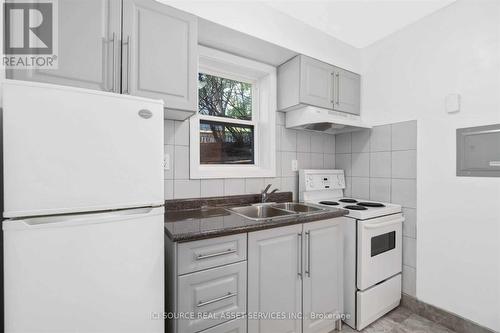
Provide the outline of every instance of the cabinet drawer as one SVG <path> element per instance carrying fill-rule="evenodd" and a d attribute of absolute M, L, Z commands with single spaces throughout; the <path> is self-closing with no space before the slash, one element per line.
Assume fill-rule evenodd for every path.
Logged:
<path fill-rule="evenodd" d="M 232 319 L 227 313 L 242 313 L 246 312 L 246 282 L 247 262 L 237 263 L 181 276 L 178 279 L 178 312 L 188 314 L 190 318 L 178 320 L 178 332 L 187 333 L 194 333 L 214 326 Z"/>
<path fill-rule="evenodd" d="M 178 243 L 178 274 L 180 275 L 241 261 L 246 259 L 247 253 L 247 238 L 246 234 L 233 235 L 197 241 L 182 243 Z"/>
<path fill-rule="evenodd" d="M 245 333 L 247 332 L 246 327 L 246 319 L 238 319 L 210 328 L 199 333 Z"/>

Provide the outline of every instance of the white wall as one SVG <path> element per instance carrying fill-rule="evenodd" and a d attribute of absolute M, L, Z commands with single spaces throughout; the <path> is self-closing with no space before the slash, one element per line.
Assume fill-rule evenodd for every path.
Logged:
<path fill-rule="evenodd" d="M 328 62 L 352 71 L 359 72 L 361 64 L 359 50 L 341 41 L 330 36 L 323 32 L 282 13 L 260 1 L 222 1 L 156 0 L 214 22 L 300 53 Z"/>
<path fill-rule="evenodd" d="M 377 124 L 418 119 L 417 178 L 417 240 L 417 297 L 423 301 L 455 313 L 500 332 L 500 178 L 472 178 L 455 176 L 455 128 L 500 123 L 500 1 L 461 0 L 363 50 L 363 114 Z M 446 114 L 444 107 L 445 95 L 456 92 L 462 94 L 462 111 L 457 114 Z"/>

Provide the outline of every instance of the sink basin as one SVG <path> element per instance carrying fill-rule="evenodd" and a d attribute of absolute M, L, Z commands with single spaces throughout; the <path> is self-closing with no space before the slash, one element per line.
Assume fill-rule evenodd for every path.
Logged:
<path fill-rule="evenodd" d="M 314 206 L 304 204 L 289 202 L 285 203 L 281 203 L 272 205 L 272 207 L 298 213 L 311 213 L 316 212 L 323 211 L 326 209 L 316 207 Z"/>
<path fill-rule="evenodd" d="M 291 202 L 287 202 L 285 203 L 271 203 L 255 204 L 251 206 L 247 206 L 230 208 L 228 210 L 244 217 L 254 220 L 258 220 L 273 219 L 292 215 L 312 213 L 324 211 L 325 209 L 310 205 Z"/>
<path fill-rule="evenodd" d="M 262 220 L 274 218 L 284 217 L 297 214 L 293 212 L 280 209 L 267 205 L 261 205 L 257 206 L 252 206 L 236 207 L 228 209 L 228 210 L 245 217 L 254 220 Z"/>

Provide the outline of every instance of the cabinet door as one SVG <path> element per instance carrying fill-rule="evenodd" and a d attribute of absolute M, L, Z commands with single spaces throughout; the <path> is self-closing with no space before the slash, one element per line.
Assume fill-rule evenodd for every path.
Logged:
<path fill-rule="evenodd" d="M 119 44 L 121 28 L 121 0 L 65 0 L 58 3 L 58 69 L 11 70 L 7 70 L 7 78 L 41 82 L 72 86 L 99 90 L 119 92 Z"/>
<path fill-rule="evenodd" d="M 123 44 L 122 51 L 123 67 L 122 92 L 134 95 L 164 100 L 166 108 L 183 110 L 196 111 L 197 107 L 197 22 L 196 17 L 162 4 L 153 0 L 124 0 L 123 23 Z"/>
<path fill-rule="evenodd" d="M 342 313 L 343 309 L 343 241 L 341 225 L 345 218 L 340 218 L 304 224 L 304 272 L 303 289 L 304 333 L 324 333 L 329 332 L 335 328 L 336 315 Z M 328 315 L 325 317 L 312 318 L 311 313 Z"/>
<path fill-rule="evenodd" d="M 301 56 L 300 71 L 300 102 L 320 107 L 332 109 L 333 107 L 333 66 L 312 58 Z"/>
<path fill-rule="evenodd" d="M 260 319 L 252 318 L 251 313 L 275 314 L 284 313 L 289 316 L 301 314 L 302 290 L 301 268 L 302 264 L 302 224 L 291 226 L 271 229 L 249 233 L 248 237 L 248 288 L 249 292 L 248 297 L 248 331 L 254 333 L 297 333 L 301 332 L 302 322 L 300 318 L 272 319 Z"/>
<path fill-rule="evenodd" d="M 338 68 L 335 69 L 334 94 L 334 109 L 338 111 L 359 115 L 360 113 L 360 86 L 361 82 L 360 75 Z"/>

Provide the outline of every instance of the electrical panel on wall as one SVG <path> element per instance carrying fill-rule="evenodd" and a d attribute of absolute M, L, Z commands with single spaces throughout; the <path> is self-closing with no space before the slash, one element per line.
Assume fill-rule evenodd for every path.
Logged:
<path fill-rule="evenodd" d="M 457 176 L 482 177 L 500 177 L 500 124 L 475 127 L 457 129 L 456 133 L 457 141 Z"/>

